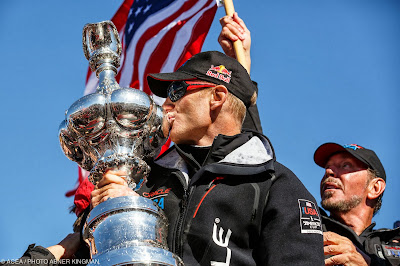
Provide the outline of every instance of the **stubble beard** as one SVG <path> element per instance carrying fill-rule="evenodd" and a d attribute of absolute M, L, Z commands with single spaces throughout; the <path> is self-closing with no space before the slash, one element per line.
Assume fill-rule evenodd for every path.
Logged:
<path fill-rule="evenodd" d="M 362 197 L 354 195 L 348 200 L 340 200 L 335 202 L 329 200 L 332 196 L 334 192 L 326 192 L 325 196 L 324 194 L 324 198 L 321 202 L 321 205 L 324 209 L 329 211 L 330 212 L 348 212 L 352 209 L 358 206 L 362 201 Z"/>

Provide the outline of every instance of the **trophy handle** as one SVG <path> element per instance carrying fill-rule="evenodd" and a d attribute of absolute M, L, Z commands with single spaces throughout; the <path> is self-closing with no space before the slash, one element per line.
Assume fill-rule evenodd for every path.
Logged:
<path fill-rule="evenodd" d="M 89 23 L 85 25 L 82 33 L 82 37 L 83 49 L 85 56 L 89 61 L 90 67 L 93 72 L 96 72 L 96 75 L 105 69 L 101 65 L 105 63 L 108 68 L 110 63 L 116 69 L 112 69 L 117 73 L 117 70 L 120 65 L 120 57 L 122 50 L 122 48 L 118 32 L 113 22 L 109 21 L 103 21 L 98 23 Z"/>

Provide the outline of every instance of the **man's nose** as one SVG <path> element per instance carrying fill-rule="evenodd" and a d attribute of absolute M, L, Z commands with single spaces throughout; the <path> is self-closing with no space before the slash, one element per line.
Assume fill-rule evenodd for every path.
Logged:
<path fill-rule="evenodd" d="M 174 107 L 174 103 L 171 101 L 169 97 L 167 97 L 165 101 L 162 105 L 163 110 L 166 112 L 167 112 L 171 111 Z"/>
<path fill-rule="evenodd" d="M 328 177 L 336 177 L 336 173 L 335 170 L 330 167 L 328 168 L 326 168 L 325 171 L 325 176 Z"/>

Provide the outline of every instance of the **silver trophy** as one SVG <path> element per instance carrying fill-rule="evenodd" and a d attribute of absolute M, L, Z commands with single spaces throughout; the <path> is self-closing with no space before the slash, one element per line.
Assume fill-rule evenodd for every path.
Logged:
<path fill-rule="evenodd" d="M 91 69 L 99 79 L 99 85 L 96 92 L 85 96 L 76 101 L 66 112 L 66 118 L 61 124 L 59 130 L 59 137 L 62 149 L 69 159 L 76 162 L 84 169 L 90 171 L 89 180 L 95 185 L 100 181 L 104 173 L 110 169 L 118 170 L 122 169 L 127 172 L 126 180 L 130 188 L 136 190 L 145 182 L 150 170 L 145 161 L 157 155 L 166 138 L 162 130 L 163 116 L 162 108 L 156 104 L 145 92 L 130 88 L 121 88 L 115 79 L 120 62 L 121 46 L 117 30 L 111 21 L 105 21 L 98 23 L 85 25 L 83 32 L 83 43 L 84 53 L 89 62 Z M 133 196 L 126 196 L 109 199 L 92 209 L 88 216 L 83 229 L 83 238 L 89 246 L 94 264 L 107 265 L 184 265 L 179 257 L 168 251 L 166 239 L 167 233 L 167 220 L 161 209 L 151 200 L 143 197 Z"/>

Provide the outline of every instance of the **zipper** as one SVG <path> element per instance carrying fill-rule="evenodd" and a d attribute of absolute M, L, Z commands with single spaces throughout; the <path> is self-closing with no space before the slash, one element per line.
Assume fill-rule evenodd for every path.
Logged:
<path fill-rule="evenodd" d="M 174 241 L 172 246 L 176 249 L 173 252 L 179 256 L 179 257 L 183 258 L 183 244 L 184 246 L 183 239 L 184 225 L 185 217 L 187 216 L 188 208 L 189 203 L 195 187 L 193 186 L 184 185 L 184 192 L 180 210 L 178 219 L 176 227 L 175 233 L 173 236 Z M 216 177 L 216 178 L 212 180 L 206 189 L 206 194 L 208 193 L 216 181 L 220 181 L 224 177 Z M 199 172 L 195 173 L 199 175 Z M 203 198 L 205 197 L 204 195 Z"/>
<path fill-rule="evenodd" d="M 175 175 L 182 186 L 183 192 L 183 198 L 179 206 L 178 205 L 179 211 L 179 212 L 177 220 L 175 224 L 174 223 L 174 228 L 169 228 L 169 230 L 173 230 L 172 238 L 171 243 L 172 241 L 171 247 L 171 251 L 181 257 L 182 256 L 175 251 L 178 249 L 179 245 L 178 236 L 180 239 L 179 235 L 179 231 L 182 225 L 183 216 L 184 208 L 186 208 L 187 202 L 188 187 L 186 179 L 181 171 L 172 173 Z"/>
<path fill-rule="evenodd" d="M 194 186 L 190 186 L 189 188 L 184 190 L 184 193 L 180 211 L 177 224 L 175 238 L 174 236 L 175 242 L 174 244 L 175 250 L 174 252 L 181 258 L 183 257 L 183 245 L 184 245 L 183 241 L 184 221 L 187 214 L 189 202 L 194 189 Z M 194 216 L 195 216 L 200 206 L 202 201 L 211 190 L 216 186 L 215 182 L 219 181 L 224 178 L 222 177 L 218 177 L 214 179 L 213 179 L 208 186 L 207 186 L 205 195 L 203 195 L 202 199 L 199 204 L 197 208 Z"/>
<path fill-rule="evenodd" d="M 185 189 L 183 197 L 182 204 L 178 219 L 175 237 L 175 252 L 178 256 L 182 258 L 183 256 L 183 233 L 184 229 L 183 226 L 186 214 L 187 214 L 188 204 L 194 187 L 193 186 L 188 189 Z"/>
<path fill-rule="evenodd" d="M 254 201 L 253 205 L 253 209 L 251 217 L 251 221 L 253 221 L 256 217 L 259 204 L 260 192 L 260 188 L 258 184 L 256 183 L 251 183 L 255 191 Z"/>

